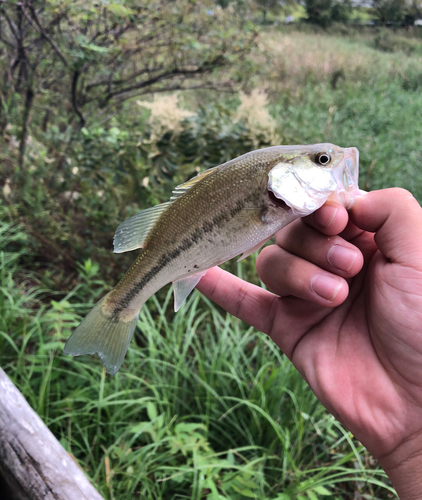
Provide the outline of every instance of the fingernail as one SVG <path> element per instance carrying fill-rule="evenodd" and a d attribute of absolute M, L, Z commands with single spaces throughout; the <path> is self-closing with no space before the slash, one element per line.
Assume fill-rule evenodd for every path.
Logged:
<path fill-rule="evenodd" d="M 333 206 L 327 205 L 322 209 L 314 213 L 314 222 L 323 228 L 328 228 L 333 221 L 339 209 Z"/>
<path fill-rule="evenodd" d="M 359 189 L 356 194 L 358 196 L 364 196 L 368 194 L 368 192 L 364 190 L 360 189 Z"/>
<path fill-rule="evenodd" d="M 328 252 L 327 257 L 328 262 L 335 268 L 339 270 L 347 272 L 351 269 L 356 260 L 358 254 L 356 250 L 355 250 L 338 245 L 333 245 Z"/>
<path fill-rule="evenodd" d="M 324 299 L 329 301 L 333 301 L 337 295 L 342 285 L 342 281 L 338 279 L 325 274 L 316 274 L 311 280 L 310 286 L 312 291 Z"/>

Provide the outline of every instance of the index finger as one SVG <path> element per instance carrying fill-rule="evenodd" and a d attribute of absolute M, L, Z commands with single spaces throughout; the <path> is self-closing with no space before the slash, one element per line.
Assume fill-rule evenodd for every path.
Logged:
<path fill-rule="evenodd" d="M 323 206 L 308 216 L 303 218 L 303 222 L 309 225 L 328 236 L 336 235 L 342 232 L 348 224 L 349 217 L 345 208 L 340 204 L 333 201 L 327 201 Z"/>
<path fill-rule="evenodd" d="M 277 307 L 278 296 L 258 286 L 248 283 L 217 266 L 208 270 L 196 287 L 200 292 L 231 314 L 239 318 L 252 326 L 265 333 L 269 334 L 274 320 L 275 311 Z"/>

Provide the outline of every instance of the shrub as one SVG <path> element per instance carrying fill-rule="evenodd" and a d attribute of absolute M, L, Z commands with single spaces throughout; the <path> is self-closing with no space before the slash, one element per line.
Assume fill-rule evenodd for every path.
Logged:
<path fill-rule="evenodd" d="M 392 31 L 386 29 L 381 31 L 375 36 L 374 40 L 374 44 L 375 48 L 384 52 L 403 52 L 409 55 L 410 54 L 418 52 L 422 52 L 422 43 L 418 39 L 412 38 L 408 38 L 394 34 Z"/>
<path fill-rule="evenodd" d="M 347 22 L 352 13 L 352 4 L 350 0 L 305 0 L 305 7 L 307 15 L 307 21 L 311 23 L 326 27 L 330 26 L 333 22 L 342 23 Z"/>

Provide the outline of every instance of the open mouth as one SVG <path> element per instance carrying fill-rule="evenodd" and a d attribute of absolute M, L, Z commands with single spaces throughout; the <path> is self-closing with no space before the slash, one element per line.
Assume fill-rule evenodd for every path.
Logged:
<path fill-rule="evenodd" d="M 291 207 L 286 204 L 282 199 L 276 197 L 276 195 L 270 190 L 268 190 L 268 195 L 271 202 L 275 205 L 279 207 L 287 210 L 291 210 Z"/>

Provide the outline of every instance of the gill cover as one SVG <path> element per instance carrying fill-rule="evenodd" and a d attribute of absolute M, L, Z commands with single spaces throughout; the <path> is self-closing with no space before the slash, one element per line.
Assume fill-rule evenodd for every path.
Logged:
<path fill-rule="evenodd" d="M 277 198 L 283 200 L 291 209 L 293 214 L 302 217 L 310 214 L 322 206 L 329 197 L 338 201 L 348 208 L 352 205 L 358 188 L 358 162 L 359 154 L 357 148 L 343 148 L 341 158 L 336 157 L 339 153 L 328 148 L 328 153 L 335 153 L 331 166 L 320 166 L 312 162 L 308 155 L 296 158 L 291 162 L 281 162 L 275 165 L 269 173 L 268 188 Z"/>

